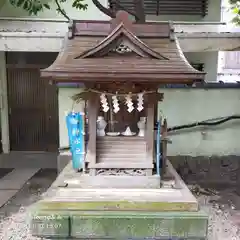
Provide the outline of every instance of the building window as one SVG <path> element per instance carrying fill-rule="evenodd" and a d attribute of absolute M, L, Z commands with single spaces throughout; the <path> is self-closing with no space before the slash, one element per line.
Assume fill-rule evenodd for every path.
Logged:
<path fill-rule="evenodd" d="M 183 15 L 200 16 L 204 16 L 207 14 L 208 8 L 208 0 L 190 0 L 186 1 L 178 0 L 143 0 L 144 5 L 145 9 L 145 14 L 150 15 Z M 132 0 L 119 0 L 118 3 L 123 7 L 116 6 L 117 10 L 122 10 L 122 8 L 129 9 L 127 10 L 134 11 L 134 5 Z M 110 8 L 111 8 L 116 5 L 114 4 L 115 0 L 108 0 L 109 4 L 110 4 Z"/>
<path fill-rule="evenodd" d="M 197 70 L 200 71 L 204 71 L 204 64 L 202 63 L 190 63 L 192 66 L 193 67 Z"/>
<path fill-rule="evenodd" d="M 240 51 L 230 51 L 228 52 L 224 52 L 224 63 L 223 68 L 226 69 L 240 69 Z"/>

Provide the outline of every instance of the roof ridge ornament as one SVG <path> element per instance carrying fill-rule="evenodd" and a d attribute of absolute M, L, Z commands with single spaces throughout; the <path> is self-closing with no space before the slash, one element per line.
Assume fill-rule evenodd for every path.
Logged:
<path fill-rule="evenodd" d="M 121 24 L 128 28 L 130 30 L 132 30 L 133 20 L 130 19 L 130 15 L 125 11 L 124 11 L 121 10 L 116 13 L 116 18 L 112 19 L 111 22 L 111 30 L 113 30 L 118 26 Z"/>
<path fill-rule="evenodd" d="M 169 37 L 171 41 L 175 41 L 175 34 L 174 36 L 175 30 L 173 21 L 169 21 L 170 31 L 169 35 L 170 33 Z"/>
<path fill-rule="evenodd" d="M 74 37 L 75 28 L 75 24 L 73 20 L 71 19 L 70 18 L 68 25 L 68 39 L 73 39 Z"/>

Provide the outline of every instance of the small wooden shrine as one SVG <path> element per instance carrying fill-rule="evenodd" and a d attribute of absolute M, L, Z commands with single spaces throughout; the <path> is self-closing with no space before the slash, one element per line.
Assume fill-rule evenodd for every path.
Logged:
<path fill-rule="evenodd" d="M 163 94 L 158 92 L 159 85 L 164 83 L 191 84 L 204 80 L 205 74 L 194 69 L 185 58 L 182 52 L 170 23 L 151 23 L 139 24 L 131 22 L 126 12 L 118 12 L 116 19 L 109 21 L 76 21 L 70 26 L 64 47 L 54 63 L 48 68 L 42 71 L 42 76 L 57 82 L 79 82 L 84 83 L 86 89 L 78 96 L 87 101 L 86 117 L 88 121 L 86 155 L 86 170 L 80 173 L 73 170 L 71 164 L 67 165 L 41 201 L 37 205 L 32 218 L 32 232 L 34 236 L 67 239 L 189 239 L 207 239 L 208 216 L 199 209 L 198 203 L 168 160 L 166 170 L 175 183 L 163 185 L 167 182 L 162 176 L 158 170 L 167 164 L 159 165 L 160 147 L 160 128 L 155 132 L 154 127 L 158 114 L 157 105 L 163 98 Z M 161 154 L 162 160 L 166 159 L 166 148 L 163 143 Z M 166 120 L 162 126 L 162 138 L 166 137 Z M 50 229 L 49 226 L 58 226 Z M 156 138 L 158 145 L 154 143 Z"/>
<path fill-rule="evenodd" d="M 174 33 L 171 23 L 155 23 L 137 24 L 130 21 L 128 13 L 120 11 L 115 19 L 109 22 L 85 21 L 75 21 L 69 29 L 64 47 L 54 63 L 48 68 L 42 71 L 42 76 L 57 82 L 83 82 L 87 90 L 85 97 L 88 101 L 87 115 L 88 119 L 89 137 L 87 148 L 86 159 L 91 175 L 115 175 L 135 174 L 144 176 L 153 174 L 153 164 L 155 160 L 154 125 L 157 115 L 157 103 L 163 99 L 163 94 L 158 92 L 159 85 L 164 83 L 191 84 L 198 81 L 203 81 L 205 74 L 194 69 L 188 62 L 182 52 Z M 129 130 L 137 134 L 137 127 L 140 117 L 146 119 L 146 128 L 144 136 L 123 137 L 121 133 Z M 108 136 L 101 138 L 97 136 L 97 126 L 98 116 L 103 116 L 107 123 Z M 114 108 L 109 112 L 109 106 L 112 102 Z"/>

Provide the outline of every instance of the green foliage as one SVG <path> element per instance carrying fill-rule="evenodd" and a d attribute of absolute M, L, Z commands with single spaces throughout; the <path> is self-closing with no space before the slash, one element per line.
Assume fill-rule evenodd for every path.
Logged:
<path fill-rule="evenodd" d="M 236 24 L 236 25 L 240 25 L 240 1 L 238 0 L 229 0 L 229 2 L 231 5 L 231 9 L 234 14 L 234 19 L 233 17 L 232 22 Z"/>
<path fill-rule="evenodd" d="M 49 5 L 46 0 L 8 0 L 12 6 L 13 5 L 15 7 L 21 8 L 26 11 L 27 11 L 29 15 L 38 15 L 39 12 L 46 10 L 50 10 L 52 6 Z M 71 1 L 72 3 L 72 7 L 77 9 L 80 10 L 86 10 L 88 6 L 89 5 L 85 3 L 84 4 L 85 0 L 54 0 L 56 8 L 56 12 L 57 11 L 62 14 L 65 18 L 69 19 L 69 18 L 65 11 L 61 6 L 61 4 L 67 2 L 67 1 Z"/>
<path fill-rule="evenodd" d="M 37 15 L 37 13 L 44 10 L 44 8 L 50 9 L 50 6 L 46 3 L 43 4 L 40 0 L 9 0 L 9 1 L 13 6 L 18 7 L 23 9 L 29 13 L 29 15 Z"/>

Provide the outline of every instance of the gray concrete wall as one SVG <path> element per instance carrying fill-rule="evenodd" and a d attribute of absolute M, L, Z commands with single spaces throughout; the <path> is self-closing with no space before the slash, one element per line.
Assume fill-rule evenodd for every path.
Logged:
<path fill-rule="evenodd" d="M 159 103 L 159 112 L 161 111 L 168 121 L 169 127 L 179 125 L 186 124 L 218 117 L 236 114 L 240 114 L 240 94 L 239 89 L 211 89 L 207 90 L 199 89 L 160 89 L 159 91 L 164 92 L 164 98 L 163 102 Z M 240 133 L 240 120 L 236 120 L 214 127 L 208 127 L 197 129 L 192 129 L 188 131 L 181 131 L 170 134 L 173 143 L 169 145 L 168 156 L 189 156 L 194 157 L 199 156 L 203 156 L 207 157 L 212 156 L 217 156 L 240 155 L 239 141 Z M 59 89 L 59 103 L 60 109 L 59 113 L 60 135 L 60 145 L 64 146 L 68 145 L 67 129 L 65 122 L 65 112 L 71 109 L 72 103 L 69 97 L 81 89 L 63 88 Z"/>
<path fill-rule="evenodd" d="M 181 125 L 229 115 L 240 114 L 239 104 L 240 106 L 240 94 L 239 89 L 211 89 L 207 90 L 199 89 L 164 89 L 160 92 L 164 92 L 165 97 L 163 102 L 159 104 L 159 108 L 163 113 L 163 115 L 167 117 L 169 126 Z M 180 131 L 171 134 L 173 144 L 169 145 L 168 156 L 176 156 L 180 155 L 185 156 L 217 156 L 240 155 L 239 141 L 240 133 L 240 120 L 235 120 L 215 127 L 206 127 L 198 129 L 194 129 L 187 131 Z"/>

